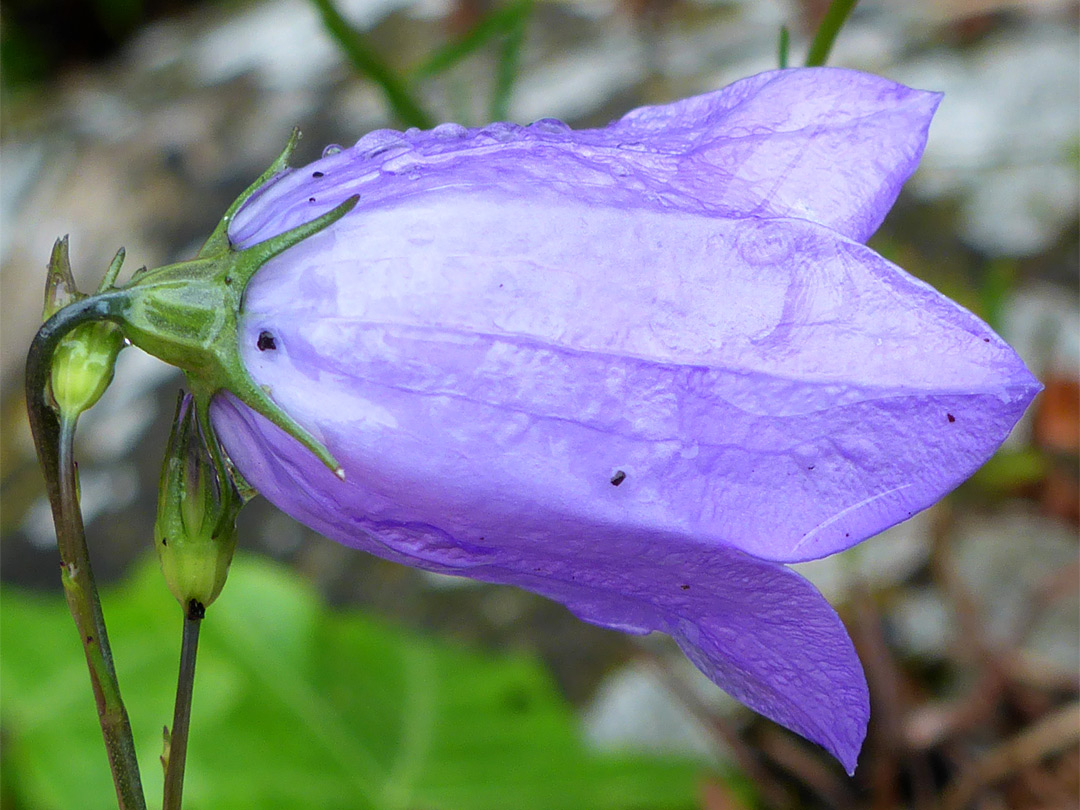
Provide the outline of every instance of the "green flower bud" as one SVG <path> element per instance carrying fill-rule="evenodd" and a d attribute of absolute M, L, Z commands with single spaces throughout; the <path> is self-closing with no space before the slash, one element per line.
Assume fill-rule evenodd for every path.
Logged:
<path fill-rule="evenodd" d="M 117 355 L 124 345 L 124 334 L 116 324 L 106 321 L 78 326 L 61 340 L 53 355 L 50 384 L 53 397 L 61 414 L 74 418 L 94 405 L 112 381 Z M 49 263 L 43 315 L 46 320 L 67 305 L 86 297 L 76 288 L 69 261 L 68 241 L 65 237 L 56 241 Z M 122 248 L 114 259 L 99 289 L 101 293 L 111 287 L 124 260 L 124 252 Z"/>
<path fill-rule="evenodd" d="M 224 468 L 219 453 L 214 453 L 208 446 L 191 394 L 181 395 L 168 445 L 160 483 L 158 509 L 155 524 L 155 543 L 168 587 L 185 611 L 200 611 L 214 601 L 224 585 L 237 540 L 236 518 L 243 501 L 231 476 Z"/>

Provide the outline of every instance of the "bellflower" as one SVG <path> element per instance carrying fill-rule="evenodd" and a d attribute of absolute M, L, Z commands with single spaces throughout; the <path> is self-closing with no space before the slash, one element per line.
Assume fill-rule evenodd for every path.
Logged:
<path fill-rule="evenodd" d="M 843 550 L 931 505 L 976 470 L 1001 443 L 1040 387 L 1013 351 L 981 320 L 864 246 L 918 162 L 940 96 L 844 69 L 794 69 L 760 74 L 708 95 L 633 111 L 604 129 L 573 131 L 558 121 L 370 133 L 349 149 L 331 148 L 312 166 L 278 172 L 230 218 L 227 237 L 239 250 L 271 239 L 359 196 L 355 209 L 262 265 L 247 287 L 238 319 L 240 355 L 254 382 L 339 461 L 344 481 L 291 436 L 229 394 L 218 395 L 209 408 L 215 433 L 246 480 L 288 514 L 338 542 L 411 566 L 526 588 L 563 603 L 584 620 L 630 633 L 667 632 L 711 679 L 752 708 L 824 746 L 852 773 L 866 729 L 869 696 L 859 661 L 838 616 L 810 583 L 783 565 Z"/>

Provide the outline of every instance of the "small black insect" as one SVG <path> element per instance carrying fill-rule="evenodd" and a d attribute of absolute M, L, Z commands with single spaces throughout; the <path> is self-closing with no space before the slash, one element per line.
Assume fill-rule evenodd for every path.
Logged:
<path fill-rule="evenodd" d="M 947 416 L 948 422 L 952 423 L 956 421 L 956 420 L 955 416 L 950 413 L 947 413 Z"/>
<path fill-rule="evenodd" d="M 315 171 L 311 174 L 313 178 L 320 178 L 324 177 L 324 173 L 321 171 Z"/>
<path fill-rule="evenodd" d="M 260 332 L 257 341 L 257 348 L 261 351 L 272 350 L 276 350 L 276 340 L 270 332 L 264 330 Z"/>
<path fill-rule="evenodd" d="M 617 470 L 610 480 L 611 484 L 617 487 L 626 479 L 627 475 L 623 470 Z"/>

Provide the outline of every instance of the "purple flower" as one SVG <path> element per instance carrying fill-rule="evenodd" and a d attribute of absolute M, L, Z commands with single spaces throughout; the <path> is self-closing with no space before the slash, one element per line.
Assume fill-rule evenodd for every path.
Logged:
<path fill-rule="evenodd" d="M 992 455 L 1040 387 L 1013 351 L 978 318 L 860 244 L 877 228 L 918 161 L 939 96 L 845 69 L 804 69 L 764 73 L 702 97 L 636 110 L 605 129 L 573 131 L 558 121 L 371 133 L 351 149 L 329 149 L 319 162 L 280 174 L 237 212 L 228 232 L 236 246 L 247 247 L 326 212 L 355 193 L 361 200 L 351 214 L 268 262 L 247 288 L 239 341 L 249 372 L 285 411 L 325 444 L 346 470 L 342 482 L 301 445 L 230 396 L 217 397 L 211 409 L 216 432 L 244 478 L 284 511 L 334 540 L 415 567 L 527 588 L 563 603 L 584 620 L 632 633 L 667 632 L 711 679 L 752 708 L 824 746 L 853 772 L 869 714 L 866 680 L 836 612 L 806 580 L 780 563 L 818 558 L 849 547 L 934 503 Z"/>

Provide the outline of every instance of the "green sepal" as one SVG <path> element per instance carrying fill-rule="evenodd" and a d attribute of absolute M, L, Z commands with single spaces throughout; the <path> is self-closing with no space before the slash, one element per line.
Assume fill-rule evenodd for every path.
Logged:
<path fill-rule="evenodd" d="M 252 195 L 272 179 L 287 169 L 289 160 L 301 136 L 300 129 L 294 128 L 284 149 L 270 166 L 243 192 L 233 201 L 209 237 L 197 253 L 198 258 L 220 255 L 231 249 L 231 244 L 228 239 L 227 230 L 235 214 Z"/>
<path fill-rule="evenodd" d="M 238 338 L 241 306 L 247 283 L 268 260 L 341 218 L 355 206 L 359 197 L 355 195 L 316 219 L 241 251 L 229 246 L 225 252 L 145 272 L 124 290 L 126 301 L 122 318 L 124 333 L 132 344 L 185 372 L 200 411 L 207 411 L 211 397 L 225 390 L 303 444 L 341 478 L 344 472 L 327 448 L 276 404 L 268 393 L 252 379 L 241 359 Z"/>
<path fill-rule="evenodd" d="M 47 320 L 58 311 L 64 307 L 83 297 L 77 290 L 70 265 L 69 252 L 69 239 L 67 235 L 55 241 L 47 268 L 47 276 L 42 321 Z"/>
<path fill-rule="evenodd" d="M 124 251 L 118 253 L 98 294 L 82 302 L 85 309 L 94 309 L 103 328 L 122 330 L 123 339 L 186 373 L 209 448 L 221 466 L 225 465 L 209 419 L 210 402 L 217 393 L 226 391 L 301 443 L 342 480 L 345 472 L 323 443 L 289 416 L 251 376 L 242 362 L 239 343 L 240 316 L 244 293 L 252 277 L 270 259 L 337 221 L 355 207 L 360 196 L 354 195 L 320 217 L 240 251 L 228 239 L 228 228 L 236 212 L 258 191 L 288 168 L 287 162 L 300 136 L 295 129 L 283 151 L 268 169 L 232 203 L 194 259 L 152 270 L 139 269 L 124 288 L 112 288 Z M 56 298 L 75 288 L 66 269 L 67 243 L 65 238 L 54 249 L 55 274 L 50 270 L 50 289 Z M 244 483 L 239 488 L 249 498 L 253 491 Z M 75 292 L 70 297 L 73 302 L 86 298 Z"/>

